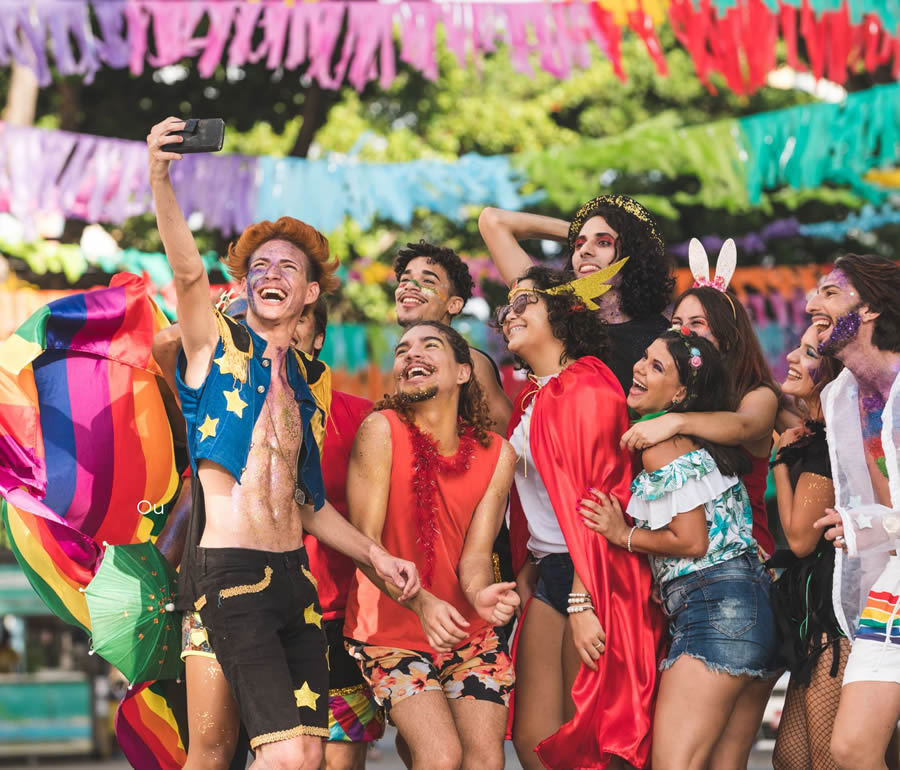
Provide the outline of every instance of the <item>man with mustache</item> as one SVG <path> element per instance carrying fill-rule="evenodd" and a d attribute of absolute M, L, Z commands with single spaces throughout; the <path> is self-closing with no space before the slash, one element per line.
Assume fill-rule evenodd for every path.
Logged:
<path fill-rule="evenodd" d="M 900 442 L 900 266 L 872 255 L 845 255 L 836 260 L 834 270 L 822 278 L 806 309 L 818 331 L 818 351 L 842 361 L 846 369 L 821 394 L 835 485 L 836 508 L 816 524 L 820 527 L 837 524 L 825 535 L 847 550 L 836 573 L 836 595 L 845 599 L 834 608 L 845 632 L 853 638 L 831 744 L 832 755 L 841 768 L 862 770 L 886 768 L 885 753 L 900 716 L 900 558 L 896 553 L 900 535 L 900 465 L 897 452 Z M 861 586 L 867 594 L 861 613 L 856 601 L 847 601 L 848 587 L 874 573 L 878 579 Z"/>
<path fill-rule="evenodd" d="M 322 760 L 322 739 L 328 735 L 326 640 L 321 625 L 321 610 L 302 541 L 305 530 L 371 568 L 406 600 L 415 594 L 419 580 L 413 564 L 393 557 L 353 527 L 325 501 L 320 455 L 330 396 L 322 365 L 290 348 L 297 320 L 321 293 L 337 287 L 336 262 L 330 258 L 326 239 L 309 225 L 289 217 L 250 226 L 229 249 L 227 263 L 233 276 L 246 285 L 247 313 L 243 323 L 228 318 L 211 307 L 208 276 L 171 184 L 168 164 L 182 157 L 166 146 L 180 142 L 184 121 L 171 117 L 154 126 L 148 136 L 149 174 L 160 234 L 173 272 L 183 349 L 176 371 L 177 388 L 187 429 L 187 445 L 194 474 L 191 530 L 181 564 L 178 608 L 198 612 L 256 752 L 254 767 L 318 768 Z M 197 711 L 208 683 L 193 677 L 188 663 L 188 711 Z M 209 758 L 192 750 L 186 766 L 209 768 Z"/>
<path fill-rule="evenodd" d="M 421 321 L 408 326 L 395 350 L 393 373 L 397 383 L 396 394 L 381 401 L 360 428 L 351 454 L 347 486 L 350 520 L 366 534 L 418 564 L 423 587 L 411 601 L 395 601 L 399 592 L 364 566 L 359 569 L 347 605 L 344 631 L 348 648 L 403 739 L 412 768 L 502 767 L 508 696 L 514 683 L 511 662 L 504 643 L 492 628 L 507 623 L 519 602 L 513 582 L 495 583 L 490 549 L 502 521 L 516 457 L 508 442 L 492 431 L 467 342 L 452 329 L 442 323 Z"/>
<path fill-rule="evenodd" d="M 394 262 L 394 269 L 398 284 L 395 293 L 395 308 L 399 325 L 405 327 L 417 321 L 437 321 L 449 326 L 471 297 L 474 283 L 467 266 L 455 251 L 420 240 L 399 251 Z M 485 352 L 471 348 L 475 376 L 487 401 L 490 417 L 493 423 L 492 429 L 504 436 L 511 413 L 511 404 L 502 387 L 502 383 L 497 365 Z"/>

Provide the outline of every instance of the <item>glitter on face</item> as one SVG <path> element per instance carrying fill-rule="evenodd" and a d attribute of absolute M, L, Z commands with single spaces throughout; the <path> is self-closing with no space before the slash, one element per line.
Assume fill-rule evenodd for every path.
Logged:
<path fill-rule="evenodd" d="M 856 338 L 861 324 L 861 318 L 856 308 L 835 320 L 830 336 L 818 344 L 818 352 L 823 355 L 834 356 Z"/>

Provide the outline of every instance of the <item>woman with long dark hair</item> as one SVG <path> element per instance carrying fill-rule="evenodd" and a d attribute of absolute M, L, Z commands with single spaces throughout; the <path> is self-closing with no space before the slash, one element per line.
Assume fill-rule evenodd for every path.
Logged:
<path fill-rule="evenodd" d="M 739 477 L 749 463 L 744 452 L 697 436 L 679 434 L 641 452 L 643 470 L 633 482 L 627 510 L 634 523 L 626 522 L 618 497 L 596 490 L 578 506 L 587 527 L 603 535 L 610 544 L 630 553 L 647 553 L 669 623 L 671 646 L 663 668 L 654 718 L 652 763 L 655 770 L 702 770 L 709 766 L 715 749 L 733 721 L 742 719 L 737 704 L 754 680 L 770 678 L 775 646 L 775 626 L 769 601 L 770 578 L 757 558 L 752 531 L 752 514 L 747 493 Z M 635 366 L 627 405 L 643 417 L 662 412 L 688 415 L 696 411 L 723 411 L 734 405 L 721 357 L 711 343 L 684 328 L 658 337 Z"/>
<path fill-rule="evenodd" d="M 514 283 L 507 305 L 498 310 L 497 320 L 511 351 L 528 371 L 530 380 L 510 424 L 510 441 L 518 457 L 511 506 L 510 529 L 517 588 L 524 604 L 531 600 L 520 624 L 515 653 L 517 684 L 512 735 L 519 758 L 525 768 L 621 767 L 623 761 L 642 769 L 649 761 L 649 736 L 662 619 L 650 604 L 651 575 L 644 559 L 612 548 L 579 525 L 574 506 L 591 485 L 618 496 L 626 496 L 632 476 L 631 457 L 618 449 L 618 437 L 628 424 L 624 394 L 606 363 L 605 323 L 569 288 L 559 288 L 566 275 L 544 268 L 532 267 Z"/>
<path fill-rule="evenodd" d="M 808 768 L 815 770 L 838 769 L 830 750 L 830 741 L 839 702 L 844 669 L 850 652 L 850 641 L 842 636 L 831 602 L 835 549 L 813 525 L 834 504 L 835 496 L 820 396 L 822 390 L 843 369 L 839 362 L 818 352 L 817 327 L 811 325 L 802 336 L 799 346 L 788 355 L 789 372 L 782 386 L 783 392 L 804 403 L 810 416 L 802 427 L 787 429 L 780 437 L 778 454 L 773 464 L 779 514 L 791 554 L 777 553 L 775 561 L 788 563 L 773 590 L 773 603 L 782 632 L 781 655 L 791 674 L 772 763 L 777 770 Z"/>
<path fill-rule="evenodd" d="M 764 498 L 773 433 L 781 392 L 770 371 L 746 311 L 735 295 L 723 286 L 701 285 L 684 292 L 675 303 L 672 321 L 673 327 L 687 329 L 710 341 L 719 351 L 729 376 L 725 383 L 736 406 L 733 410 L 673 412 L 633 425 L 623 436 L 622 447 L 641 451 L 679 435 L 689 434 L 721 445 L 739 447 L 745 451 L 750 461 L 750 471 L 741 475 L 753 510 L 753 537 L 759 549 L 761 562 L 767 560 L 774 550 L 774 540 L 770 532 Z M 729 723 L 729 728 L 712 755 L 710 767 L 714 770 L 744 766 L 747 762 L 774 681 L 755 682 L 744 691 L 736 708 L 744 716 Z"/>

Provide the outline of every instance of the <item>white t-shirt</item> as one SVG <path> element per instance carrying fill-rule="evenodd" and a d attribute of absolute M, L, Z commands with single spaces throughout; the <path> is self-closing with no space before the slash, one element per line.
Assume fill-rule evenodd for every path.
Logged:
<path fill-rule="evenodd" d="M 529 550 L 537 559 L 553 553 L 568 553 L 568 548 L 544 483 L 534 463 L 530 448 L 530 425 L 535 401 L 534 397 L 525 409 L 521 419 L 510 438 L 510 443 L 517 455 L 514 483 L 527 521 L 530 536 L 527 546 Z M 540 388 L 551 379 L 558 376 L 558 373 L 536 379 Z"/>

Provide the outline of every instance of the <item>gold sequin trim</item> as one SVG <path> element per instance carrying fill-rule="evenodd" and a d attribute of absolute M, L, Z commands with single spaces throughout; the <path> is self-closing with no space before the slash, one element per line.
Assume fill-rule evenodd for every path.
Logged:
<path fill-rule="evenodd" d="M 234 343 L 232 331 L 225 317 L 221 312 L 214 310 L 214 314 L 219 335 L 223 343 L 223 355 L 214 361 L 219 365 L 221 374 L 230 374 L 243 384 L 247 381 L 249 362 L 253 354 L 251 338 L 250 349 L 247 353 L 240 351 Z"/>
<path fill-rule="evenodd" d="M 239 595 L 258 593 L 262 591 L 269 586 L 273 572 L 271 566 L 266 566 L 264 578 L 255 584 L 241 585 L 230 588 L 220 590 L 219 595 L 221 599 L 232 598 Z"/>
<path fill-rule="evenodd" d="M 316 590 L 318 587 L 318 581 L 310 571 L 303 565 L 301 565 L 301 570 L 304 575 L 312 584 Z"/>
<path fill-rule="evenodd" d="M 366 685 L 362 684 L 341 688 L 329 690 L 329 697 L 343 697 L 361 692 L 365 689 Z"/>
<path fill-rule="evenodd" d="M 303 735 L 307 735 L 325 738 L 329 738 L 329 732 L 328 728 L 300 725 L 295 728 L 264 734 L 255 738 L 250 741 L 250 745 L 253 750 L 264 744 L 285 740 Z"/>
<path fill-rule="evenodd" d="M 200 612 L 207 603 L 207 599 L 205 594 L 197 599 L 194 604 L 195 611 Z"/>
<path fill-rule="evenodd" d="M 492 552 L 491 557 L 492 561 L 493 573 L 493 578 L 495 583 L 503 582 L 502 577 L 500 566 L 499 554 L 495 552 Z"/>

